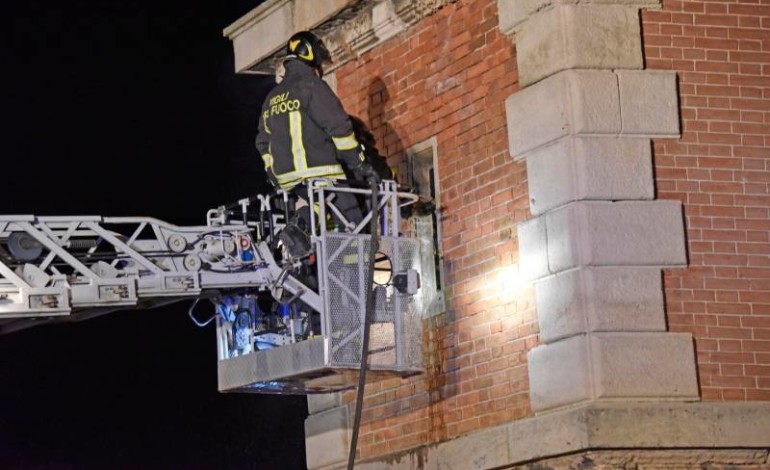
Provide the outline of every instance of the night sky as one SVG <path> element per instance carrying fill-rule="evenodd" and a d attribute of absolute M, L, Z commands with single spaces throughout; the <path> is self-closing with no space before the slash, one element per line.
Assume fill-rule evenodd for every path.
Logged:
<path fill-rule="evenodd" d="M 143 2 L 107 0 L 75 1 L 27 0 L 4 3 L 1 17 L 2 87 L 0 214 L 151 216 L 179 225 L 203 225 L 207 209 L 260 192 L 265 180 L 254 144 L 257 113 L 270 79 L 234 75 L 231 42 L 220 31 L 260 2 L 256 0 Z M 81 323 L 39 327 L 0 337 L 0 468 L 72 469 L 89 468 L 227 468 L 292 469 L 305 467 L 303 422 L 306 415 L 305 397 L 218 394 L 214 327 L 199 329 L 187 317 L 187 303 L 152 310 L 118 312 Z"/>

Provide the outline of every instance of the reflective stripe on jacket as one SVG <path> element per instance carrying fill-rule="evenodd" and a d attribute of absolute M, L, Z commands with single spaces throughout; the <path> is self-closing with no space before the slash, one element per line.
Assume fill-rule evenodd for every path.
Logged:
<path fill-rule="evenodd" d="M 351 169 L 361 163 L 360 147 L 354 135 L 352 125 L 338 98 L 325 82 L 316 76 L 312 68 L 298 60 L 289 60 L 285 62 L 286 73 L 282 82 L 269 92 L 261 109 L 256 145 L 264 161 L 267 171 L 272 173 L 281 188 L 289 190 L 305 179 L 316 177 L 344 179 L 343 165 Z"/>

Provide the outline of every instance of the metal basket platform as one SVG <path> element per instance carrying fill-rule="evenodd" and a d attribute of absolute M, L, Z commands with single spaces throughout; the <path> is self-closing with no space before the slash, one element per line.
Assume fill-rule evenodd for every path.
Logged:
<path fill-rule="evenodd" d="M 292 334 L 292 341 L 260 350 L 259 346 L 233 354 L 222 339 L 228 334 L 228 325 L 220 324 L 219 391 L 291 394 L 325 393 L 356 387 L 362 355 L 362 343 L 366 309 L 367 277 L 371 238 L 367 233 L 321 231 L 312 237 L 316 250 L 319 305 L 312 305 L 316 328 L 315 335 L 300 336 Z M 421 268 L 420 239 L 398 236 L 398 211 L 388 206 L 386 193 L 383 199 L 383 226 L 389 227 L 380 238 L 375 264 L 375 278 L 385 276 L 375 284 L 375 308 L 371 325 L 368 364 L 371 381 L 387 377 L 406 377 L 423 372 L 422 333 L 422 312 L 432 293 L 404 280 L 414 279 Z M 326 201 L 324 193 L 332 188 L 320 188 L 317 200 Z M 391 198 L 397 208 L 396 192 Z"/>

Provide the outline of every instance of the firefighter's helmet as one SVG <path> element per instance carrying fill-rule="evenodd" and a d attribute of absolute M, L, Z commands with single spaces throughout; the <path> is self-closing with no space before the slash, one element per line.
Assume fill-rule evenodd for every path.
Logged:
<path fill-rule="evenodd" d="M 302 61 L 321 72 L 324 62 L 330 62 L 331 58 L 330 53 L 319 38 L 311 32 L 306 31 L 302 31 L 294 34 L 289 40 L 287 44 L 287 58 L 292 58 Z"/>

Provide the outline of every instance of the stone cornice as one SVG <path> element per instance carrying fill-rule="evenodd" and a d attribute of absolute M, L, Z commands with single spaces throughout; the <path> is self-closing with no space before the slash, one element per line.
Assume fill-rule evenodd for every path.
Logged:
<path fill-rule="evenodd" d="M 338 67 L 362 54 L 403 31 L 423 18 L 430 15 L 447 4 L 453 3 L 457 0 L 378 0 L 366 2 L 366 7 L 360 9 L 354 16 L 338 25 L 328 28 L 320 27 L 324 32 L 323 36 L 333 55 L 335 62 L 334 68 Z"/>
<path fill-rule="evenodd" d="M 223 34 L 233 41 L 236 58 L 236 72 L 272 74 L 283 56 L 283 44 L 295 30 L 309 29 L 321 37 L 331 52 L 334 61 L 333 70 L 403 31 L 420 20 L 455 0 L 341 0 L 309 3 L 302 0 L 269 0 L 236 21 L 225 29 Z"/>
<path fill-rule="evenodd" d="M 223 36 L 232 40 L 240 34 L 243 30 L 251 27 L 269 18 L 272 13 L 290 0 L 269 0 L 256 7 L 227 27 L 223 31 Z"/>

